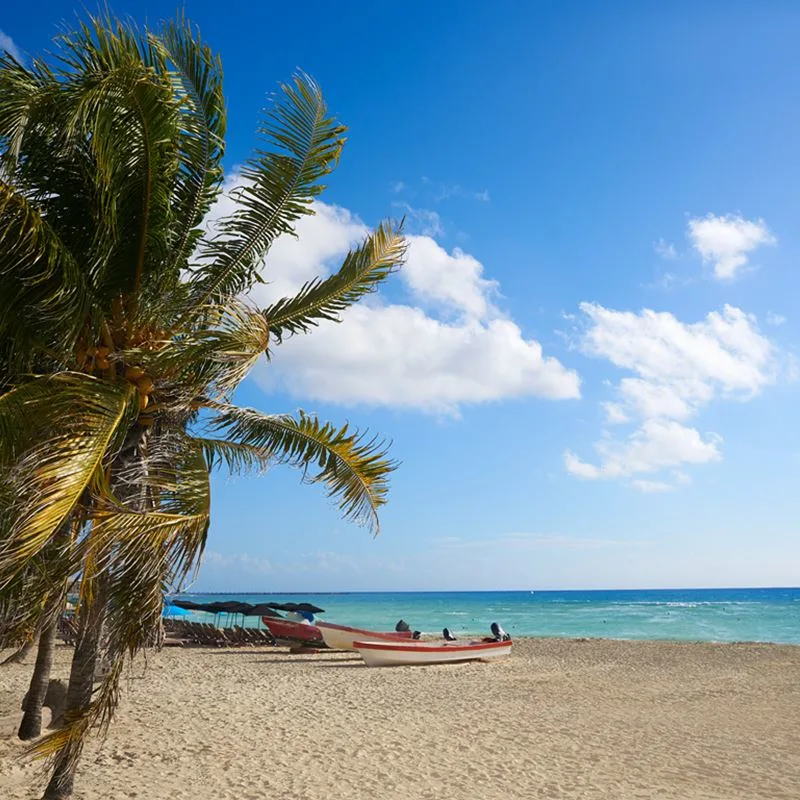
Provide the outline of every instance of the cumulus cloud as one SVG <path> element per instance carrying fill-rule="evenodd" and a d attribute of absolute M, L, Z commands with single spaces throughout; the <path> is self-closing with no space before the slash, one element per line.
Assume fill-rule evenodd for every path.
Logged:
<path fill-rule="evenodd" d="M 277 381 L 297 396 L 343 403 L 413 408 L 440 413 L 456 413 L 460 405 L 527 396 L 560 399 L 579 397 L 579 377 L 554 358 L 544 356 L 540 343 L 524 338 L 519 327 L 510 320 L 444 322 L 428 315 L 421 308 L 400 304 L 358 306 L 349 310 L 342 325 L 327 324 L 314 336 L 296 337 L 284 343 L 274 356 L 267 373 L 255 373 L 258 380 Z"/>
<path fill-rule="evenodd" d="M 767 324 L 774 326 L 779 326 L 783 325 L 787 322 L 787 318 L 780 314 L 771 311 L 766 314 L 766 320 Z"/>
<path fill-rule="evenodd" d="M 588 355 L 607 359 L 617 366 L 634 372 L 649 382 L 675 390 L 685 399 L 690 400 L 697 394 L 703 395 L 707 384 L 727 393 L 754 394 L 774 379 L 774 348 L 770 341 L 759 332 L 756 318 L 733 306 L 725 305 L 721 311 L 710 312 L 703 321 L 684 324 L 671 313 L 645 309 L 639 313 L 609 309 L 598 304 L 585 302 L 579 305 L 586 323 L 580 342 L 581 349 Z"/>
<path fill-rule="evenodd" d="M 13 57 L 18 61 L 22 62 L 24 60 L 21 52 L 10 36 L 9 36 L 0 29 L 0 52 L 4 51 Z"/>
<path fill-rule="evenodd" d="M 544 353 L 540 342 L 525 336 L 520 327 L 497 309 L 498 283 L 484 276 L 484 267 L 477 259 L 457 248 L 449 252 L 428 235 L 409 236 L 407 263 L 392 281 L 408 297 L 405 302 L 391 301 L 380 293 L 345 312 L 342 323 L 323 323 L 312 335 L 287 338 L 274 352 L 271 362 L 255 370 L 254 377 L 265 389 L 283 389 L 298 397 L 320 401 L 414 409 L 434 413 L 458 414 L 462 405 L 526 397 L 561 399 L 580 397 L 580 380 L 577 373 Z M 316 215 L 299 220 L 296 238 L 284 236 L 272 247 L 262 274 L 267 283 L 255 287 L 251 296 L 262 305 L 294 292 L 307 280 L 335 269 L 350 246 L 364 237 L 368 228 L 348 210 L 316 202 Z M 214 220 L 232 208 L 232 199 L 226 198 L 213 210 L 207 223 L 213 229 Z M 234 176 L 227 184 L 230 190 L 239 179 Z"/>
<path fill-rule="evenodd" d="M 624 478 L 640 474 L 655 473 L 664 469 L 685 464 L 698 464 L 720 460 L 721 456 L 718 446 L 722 438 L 712 433 L 705 440 L 696 429 L 687 427 L 673 420 L 652 419 L 643 421 L 642 425 L 623 441 L 608 439 L 598 441 L 593 447 L 600 457 L 600 465 L 586 463 L 568 450 L 564 457 L 566 469 L 572 474 L 585 479 Z"/>
<path fill-rule="evenodd" d="M 720 280 L 735 279 L 748 262 L 749 254 L 759 246 L 776 244 L 777 240 L 769 230 L 764 220 L 747 220 L 739 215 L 730 214 L 718 216 L 710 213 L 704 217 L 689 219 L 689 237 L 694 247 L 706 263 L 713 263 L 714 276 Z"/>
<path fill-rule="evenodd" d="M 411 236 L 402 276 L 409 288 L 418 299 L 436 304 L 457 313 L 462 313 L 474 319 L 486 318 L 497 313 L 492 304 L 492 299 L 499 291 L 499 283 L 483 278 L 483 266 L 477 259 L 455 247 L 450 254 L 429 236 Z"/>
<path fill-rule="evenodd" d="M 674 469 L 686 464 L 701 464 L 720 460 L 721 436 L 702 433 L 685 423 L 716 398 L 749 400 L 778 378 L 778 355 L 772 343 L 759 331 L 756 318 L 729 304 L 694 323 L 684 323 L 670 313 L 646 310 L 637 313 L 612 310 L 594 303 L 582 303 L 583 322 L 578 345 L 585 354 L 606 360 L 629 373 L 614 388 L 616 399 L 602 403 L 608 424 L 621 425 L 631 421 L 637 426 L 621 440 L 607 435 L 594 445 L 597 463 L 587 462 L 568 450 L 564 456 L 566 470 L 583 479 L 631 479 L 632 485 L 643 491 L 656 491 L 652 481 L 643 483 L 634 476 L 673 469 L 673 483 L 686 483 L 689 477 Z"/>

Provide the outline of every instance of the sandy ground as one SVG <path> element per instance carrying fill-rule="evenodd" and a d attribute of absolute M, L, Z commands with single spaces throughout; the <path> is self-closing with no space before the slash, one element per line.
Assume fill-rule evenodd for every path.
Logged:
<path fill-rule="evenodd" d="M 162 799 L 222 800 L 267 798 L 323 800 L 526 798 L 723 800 L 769 798 L 800 799 L 800 647 L 595 641 L 529 640 L 516 642 L 511 658 L 499 663 L 368 669 L 352 654 L 289 655 L 284 649 L 170 649 L 151 657 L 128 684 L 113 730 L 104 745 L 93 742 L 86 751 L 75 800 Z M 22 749 L 12 734 L 20 718 L 19 703 L 32 666 L 8 666 L 0 669 L 0 799 L 17 800 L 37 798 L 36 768 L 17 759 Z M 65 675 L 70 651 L 59 646 L 56 674 Z"/>

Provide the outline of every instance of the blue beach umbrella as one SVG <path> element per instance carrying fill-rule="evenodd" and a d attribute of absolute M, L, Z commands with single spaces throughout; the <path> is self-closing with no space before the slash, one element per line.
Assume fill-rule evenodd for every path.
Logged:
<path fill-rule="evenodd" d="M 162 617 L 168 618 L 178 616 L 188 616 L 191 612 L 170 603 L 165 603 L 162 612 Z"/>

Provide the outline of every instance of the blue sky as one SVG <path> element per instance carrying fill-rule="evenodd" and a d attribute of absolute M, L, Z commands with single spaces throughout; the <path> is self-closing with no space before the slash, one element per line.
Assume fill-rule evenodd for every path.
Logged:
<path fill-rule="evenodd" d="M 348 146 L 316 218 L 304 225 L 298 243 L 279 242 L 265 265 L 265 300 L 336 264 L 352 241 L 385 216 L 406 214 L 412 236 L 407 268 L 364 306 L 350 311 L 342 324 L 288 343 L 238 391 L 237 401 L 268 411 L 304 409 L 386 434 L 401 462 L 378 539 L 340 520 L 317 487 L 300 486 L 297 474 L 282 468 L 256 479 L 215 477 L 212 531 L 196 590 L 286 591 L 798 585 L 800 503 L 795 486 L 800 465 L 797 368 L 800 181 L 799 6 L 791 2 L 506 3 L 501 14 L 487 2 L 304 4 L 302 13 L 278 5 L 187 1 L 185 9 L 223 59 L 229 111 L 227 165 L 229 186 L 254 143 L 258 114 L 269 92 L 300 66 L 321 82 L 331 109 L 350 127 Z M 30 54 L 45 50 L 59 22 L 73 18 L 72 3 L 43 2 L 0 10 L 0 46 Z M 171 2 L 114 3 L 112 8 L 153 24 L 175 12 Z"/>

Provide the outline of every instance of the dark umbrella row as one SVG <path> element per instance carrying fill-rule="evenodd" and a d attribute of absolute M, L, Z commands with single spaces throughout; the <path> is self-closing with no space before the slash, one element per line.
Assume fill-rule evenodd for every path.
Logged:
<path fill-rule="evenodd" d="M 173 600 L 172 605 L 187 610 L 208 612 L 214 614 L 231 614 L 247 616 L 262 616 L 281 617 L 278 611 L 294 612 L 323 613 L 324 609 L 310 603 L 268 603 L 252 604 L 236 601 L 219 601 L 208 603 L 197 603 L 187 600 Z"/>

